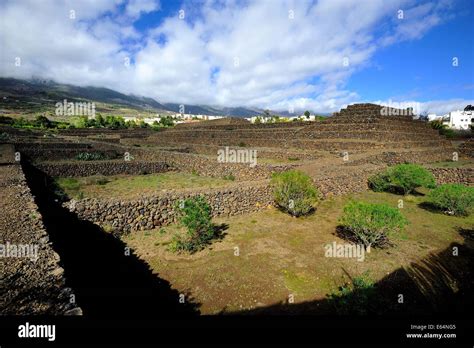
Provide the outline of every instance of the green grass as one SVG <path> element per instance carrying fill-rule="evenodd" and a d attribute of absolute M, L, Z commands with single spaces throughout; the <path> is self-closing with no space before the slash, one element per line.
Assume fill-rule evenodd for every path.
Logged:
<path fill-rule="evenodd" d="M 82 197 L 95 198 L 105 197 L 130 198 L 145 194 L 149 194 L 164 190 L 194 188 L 213 188 L 228 185 L 231 181 L 219 178 L 213 178 L 185 173 L 170 172 L 169 173 L 129 176 L 122 175 L 114 176 L 96 176 L 76 178 L 56 178 L 56 183 L 69 197 L 78 199 Z"/>

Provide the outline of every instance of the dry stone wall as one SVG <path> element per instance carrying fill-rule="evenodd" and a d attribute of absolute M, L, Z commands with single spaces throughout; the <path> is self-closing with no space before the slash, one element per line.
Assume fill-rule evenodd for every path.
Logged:
<path fill-rule="evenodd" d="M 272 194 L 267 181 L 228 186 L 224 188 L 208 190 L 189 190 L 161 193 L 154 196 L 150 196 L 135 200 L 121 200 L 85 199 L 78 201 L 72 200 L 64 204 L 69 210 L 76 213 L 82 219 L 91 221 L 105 228 L 111 229 L 118 234 L 141 230 L 150 229 L 176 222 L 176 205 L 182 200 L 199 195 L 204 196 L 211 206 L 213 216 L 228 216 L 252 212 L 266 207 L 272 203 Z"/>
<path fill-rule="evenodd" d="M 295 168 L 298 164 L 284 164 L 280 165 L 258 164 L 258 152 L 257 155 L 257 165 L 252 167 L 249 163 L 238 163 L 218 162 L 217 155 L 213 158 L 192 154 L 163 151 L 157 151 L 138 149 L 130 149 L 130 154 L 143 161 L 159 159 L 167 163 L 177 170 L 184 172 L 193 172 L 203 176 L 216 177 L 222 177 L 230 175 L 234 176 L 236 180 L 242 181 L 266 179 L 270 177 L 272 173 L 284 171 Z"/>
<path fill-rule="evenodd" d="M 465 156 L 470 158 L 474 158 L 474 138 L 471 138 L 463 143 L 459 148 L 460 153 Z"/>
<path fill-rule="evenodd" d="M 437 184 L 442 184 L 459 183 L 467 185 L 474 185 L 474 168 L 429 168 L 435 177 Z"/>
<path fill-rule="evenodd" d="M 434 152 L 429 150 L 413 152 L 409 151 L 401 151 L 397 152 L 393 151 L 385 151 L 376 155 L 368 155 L 367 157 L 353 161 L 349 161 L 348 165 L 359 165 L 368 163 L 378 165 L 380 164 L 393 165 L 404 163 L 415 163 L 420 164 L 443 161 L 447 161 L 452 159 L 453 155 L 453 150 L 448 148 L 446 149 L 442 149 Z"/>
<path fill-rule="evenodd" d="M 268 180 L 245 182 L 211 190 L 184 190 L 161 193 L 134 200 L 102 199 L 94 199 L 72 200 L 64 204 L 69 210 L 76 213 L 82 219 L 91 221 L 105 228 L 111 229 L 118 234 L 127 233 L 133 231 L 145 230 L 167 225 L 176 222 L 175 206 L 182 200 L 193 196 L 202 195 L 210 204 L 213 216 L 232 216 L 262 210 L 273 204 L 272 190 Z M 313 179 L 314 185 L 318 188 L 323 198 L 365 191 L 368 189 L 367 180 L 371 175 L 386 168 L 386 166 L 381 165 L 377 166 L 368 166 L 339 168 L 338 172 L 331 175 L 324 173 Z M 473 184 L 473 168 L 429 168 L 433 173 L 438 183 L 456 183 Z"/>
<path fill-rule="evenodd" d="M 71 162 L 43 162 L 36 165 L 36 167 L 51 177 L 84 177 L 96 175 L 101 175 L 105 176 L 122 174 L 135 175 L 167 172 L 172 169 L 166 162 L 131 161 L 117 160 L 119 161 L 93 161 Z"/>
<path fill-rule="evenodd" d="M 42 218 L 35 203 L 20 165 L 0 165 L 0 220 L 1 268 L 2 283 L 0 289 L 0 313 L 4 315 L 82 315 L 81 309 L 74 303 L 70 303 L 72 290 L 65 285 L 64 270 L 59 266 L 60 258 L 52 247 L 42 222 Z"/>

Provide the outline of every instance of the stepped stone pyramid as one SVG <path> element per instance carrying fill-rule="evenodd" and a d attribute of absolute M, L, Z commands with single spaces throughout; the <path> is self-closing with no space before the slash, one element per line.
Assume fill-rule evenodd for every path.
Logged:
<path fill-rule="evenodd" d="M 333 116 L 346 117 L 350 116 L 354 117 L 361 116 L 364 118 L 369 118 L 373 117 L 384 116 L 393 117 L 400 120 L 407 120 L 412 119 L 414 115 L 412 108 L 401 109 L 368 103 L 364 103 L 362 104 L 353 104 L 344 109 L 341 109 L 340 112 L 334 114 Z"/>
<path fill-rule="evenodd" d="M 367 153 L 367 158 L 372 157 L 378 152 L 387 163 L 408 161 L 427 162 L 446 160 L 452 158 L 453 149 L 451 143 L 441 136 L 425 122 L 418 120 L 414 120 L 410 109 L 386 108 L 380 105 L 372 104 L 353 104 L 321 122 L 289 122 L 257 125 L 248 123 L 229 123 L 220 125 L 216 122 L 204 122 L 197 127 L 178 127 L 154 134 L 149 137 L 150 143 L 156 144 L 180 146 L 205 146 L 209 147 L 228 146 L 238 146 L 242 144 L 247 147 L 271 149 L 283 153 L 287 151 L 303 151 L 313 154 L 337 154 L 342 151 L 347 151 L 351 153 Z M 379 155 L 376 160 L 381 160 Z"/>
<path fill-rule="evenodd" d="M 377 156 L 378 159 L 388 163 L 408 161 L 413 162 L 425 162 L 451 160 L 454 150 L 450 141 L 433 129 L 424 121 L 412 119 L 414 115 L 411 108 L 399 109 L 373 104 L 353 104 L 333 115 L 321 124 L 320 129 L 331 130 L 336 129 L 345 130 L 344 138 L 350 142 L 350 139 L 363 139 L 372 144 L 371 149 L 368 145 L 364 150 L 385 149 L 381 156 Z M 391 161 L 388 157 L 392 157 Z"/>

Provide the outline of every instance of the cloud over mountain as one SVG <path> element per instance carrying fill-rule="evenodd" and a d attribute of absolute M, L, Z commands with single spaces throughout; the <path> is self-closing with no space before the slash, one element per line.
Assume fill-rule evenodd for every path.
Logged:
<path fill-rule="evenodd" d="M 339 109 L 342 105 L 365 99 L 357 90 L 347 89 L 347 82 L 354 74 L 372 64 L 371 60 L 376 51 L 400 42 L 419 39 L 449 16 L 450 3 L 446 1 L 419 4 L 411 0 L 389 1 L 380 0 L 260 1 L 185 1 L 177 11 L 162 13 L 159 22 L 148 21 L 145 29 L 135 25 L 149 14 L 162 12 L 165 3 L 151 0 L 105 0 L 59 1 L 7 0 L 0 4 L 1 19 L 0 38 L 3 52 L 0 58 L 0 76 L 23 78 L 39 76 L 63 83 L 109 87 L 121 91 L 155 98 L 161 102 L 256 107 L 286 110 L 293 108 L 332 111 Z M 403 9 L 404 19 L 399 19 L 399 9 Z"/>

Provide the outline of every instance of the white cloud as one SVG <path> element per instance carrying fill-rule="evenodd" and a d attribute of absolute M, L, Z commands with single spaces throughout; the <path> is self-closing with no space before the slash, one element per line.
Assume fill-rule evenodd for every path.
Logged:
<path fill-rule="evenodd" d="M 398 101 L 390 100 L 381 100 L 369 101 L 372 103 L 399 108 L 405 108 L 412 107 L 416 114 L 423 114 L 434 113 L 438 115 L 443 115 L 451 111 L 456 110 L 462 110 L 468 105 L 474 105 L 474 99 L 452 98 L 454 99 L 440 100 L 425 101 L 409 100 Z"/>
<path fill-rule="evenodd" d="M 0 3 L 1 75 L 24 78 L 36 75 L 70 84 L 104 86 L 124 92 L 144 95 L 166 102 L 231 106 L 251 106 L 276 109 L 305 108 L 321 111 L 336 111 L 341 105 L 359 100 L 358 92 L 346 90 L 346 83 L 352 74 L 366 66 L 378 48 L 399 41 L 417 39 L 440 21 L 440 5 L 415 5 L 409 0 L 390 2 L 379 0 L 362 1 L 358 0 L 282 1 L 251 1 L 245 6 L 236 1 L 204 1 L 198 9 L 193 1 L 184 4 L 186 19 L 179 19 L 176 12 L 156 27 L 142 33 L 133 28 L 133 23 L 141 14 L 159 10 L 159 2 L 150 0 L 112 1 L 61 1 L 45 0 L 40 2 L 20 0 Z M 400 7 L 405 8 L 406 21 L 399 21 L 396 17 Z M 15 57 L 21 57 L 22 67 L 14 67 Z M 69 19 L 70 9 L 75 11 L 76 19 Z M 131 64 L 127 67 L 124 63 L 128 58 Z M 379 25 L 390 22 L 390 26 Z"/>
<path fill-rule="evenodd" d="M 128 16 L 135 18 L 139 17 L 142 13 L 148 13 L 150 12 L 159 10 L 161 6 L 160 7 L 160 2 L 156 0 L 130 0 L 126 7 L 125 11 Z"/>

